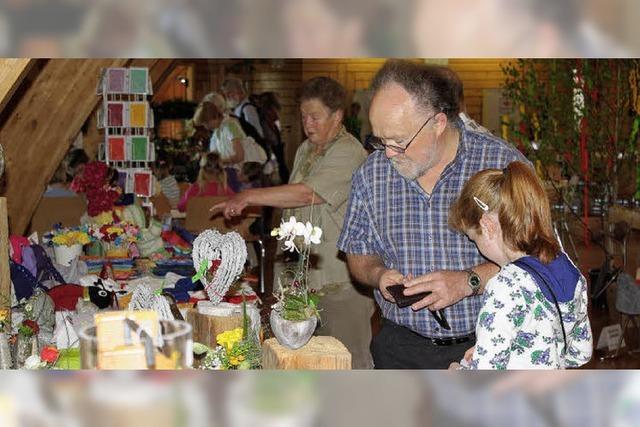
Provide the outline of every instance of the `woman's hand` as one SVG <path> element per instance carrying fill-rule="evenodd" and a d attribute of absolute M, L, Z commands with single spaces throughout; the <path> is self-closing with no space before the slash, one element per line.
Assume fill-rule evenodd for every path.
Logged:
<path fill-rule="evenodd" d="M 248 206 L 248 199 L 245 192 L 241 193 L 238 193 L 227 200 L 219 203 L 210 208 L 210 212 L 213 214 L 221 212 L 226 219 L 230 219 L 233 217 L 242 215 L 243 210 Z"/>
<path fill-rule="evenodd" d="M 451 370 L 457 370 L 461 369 L 461 367 L 460 363 L 456 362 L 452 362 L 449 367 L 448 369 Z"/>

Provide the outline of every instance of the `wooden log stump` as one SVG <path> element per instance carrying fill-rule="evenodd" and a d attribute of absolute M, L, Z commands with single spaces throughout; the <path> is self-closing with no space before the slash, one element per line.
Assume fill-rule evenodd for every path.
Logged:
<path fill-rule="evenodd" d="M 351 370 L 352 358 L 350 353 L 347 349 L 340 341 L 333 337 L 327 336 L 314 336 L 307 344 L 296 350 L 291 350 L 280 345 L 275 338 L 271 338 L 265 341 L 262 348 L 263 352 L 262 359 L 263 369 L 278 369 L 293 370 L 298 369 L 302 370 L 306 369 L 313 370 Z"/>
<path fill-rule="evenodd" d="M 8 329 L 10 329 L 11 321 L 11 284 L 9 260 L 9 235 L 7 215 L 7 199 L 4 197 L 0 197 L 0 319 L 4 320 L 9 325 Z"/>
<path fill-rule="evenodd" d="M 196 309 L 189 309 L 185 320 L 192 326 L 193 340 L 213 348 L 217 345 L 216 340 L 216 336 L 223 332 L 237 328 L 243 327 L 243 318 L 241 314 L 226 317 L 214 316 L 198 313 Z"/>

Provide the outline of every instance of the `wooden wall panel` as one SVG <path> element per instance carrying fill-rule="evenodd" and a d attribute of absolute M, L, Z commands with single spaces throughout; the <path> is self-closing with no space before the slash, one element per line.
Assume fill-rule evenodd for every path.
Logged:
<path fill-rule="evenodd" d="M 501 59 L 449 59 L 449 66 L 458 73 L 463 82 L 464 86 L 465 101 L 468 114 L 476 121 L 481 122 L 482 117 L 483 89 L 498 88 L 502 87 L 506 76 L 502 71 L 501 66 L 506 64 L 509 60 Z"/>
<path fill-rule="evenodd" d="M 447 64 L 459 74 L 463 82 L 468 114 L 477 121 L 481 121 L 482 115 L 482 90 L 488 88 L 498 88 L 502 86 L 505 77 L 500 67 L 509 60 L 499 59 L 450 59 Z M 367 88 L 375 74 L 386 60 L 371 58 L 369 59 L 304 59 L 303 64 L 303 80 L 318 76 L 326 76 L 336 79 L 346 87 L 349 96 L 352 96 L 355 90 Z"/>

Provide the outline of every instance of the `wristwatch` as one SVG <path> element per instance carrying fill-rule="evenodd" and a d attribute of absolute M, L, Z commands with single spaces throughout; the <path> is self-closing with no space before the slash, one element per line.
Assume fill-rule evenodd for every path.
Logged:
<path fill-rule="evenodd" d="M 468 274 L 467 284 L 472 291 L 472 296 L 474 296 L 478 294 L 481 286 L 481 281 L 480 277 L 476 272 L 471 269 L 468 269 L 464 271 Z"/>

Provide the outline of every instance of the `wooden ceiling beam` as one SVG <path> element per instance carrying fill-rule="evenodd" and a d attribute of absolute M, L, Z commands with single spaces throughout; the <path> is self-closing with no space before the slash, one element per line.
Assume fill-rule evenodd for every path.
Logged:
<path fill-rule="evenodd" d="M 5 58 L 0 60 L 0 112 L 3 110 L 15 92 L 37 60 L 26 58 Z"/>
<path fill-rule="evenodd" d="M 34 79 L 31 85 L 18 101 L 10 117 L 0 130 L 0 140 L 5 148 L 7 185 L 5 194 L 8 202 L 9 225 L 12 234 L 20 234 L 24 233 L 47 184 L 88 116 L 94 109 L 98 98 L 95 91 L 98 77 L 102 68 L 125 66 L 130 62 L 126 59 L 55 59 L 49 61 Z"/>

